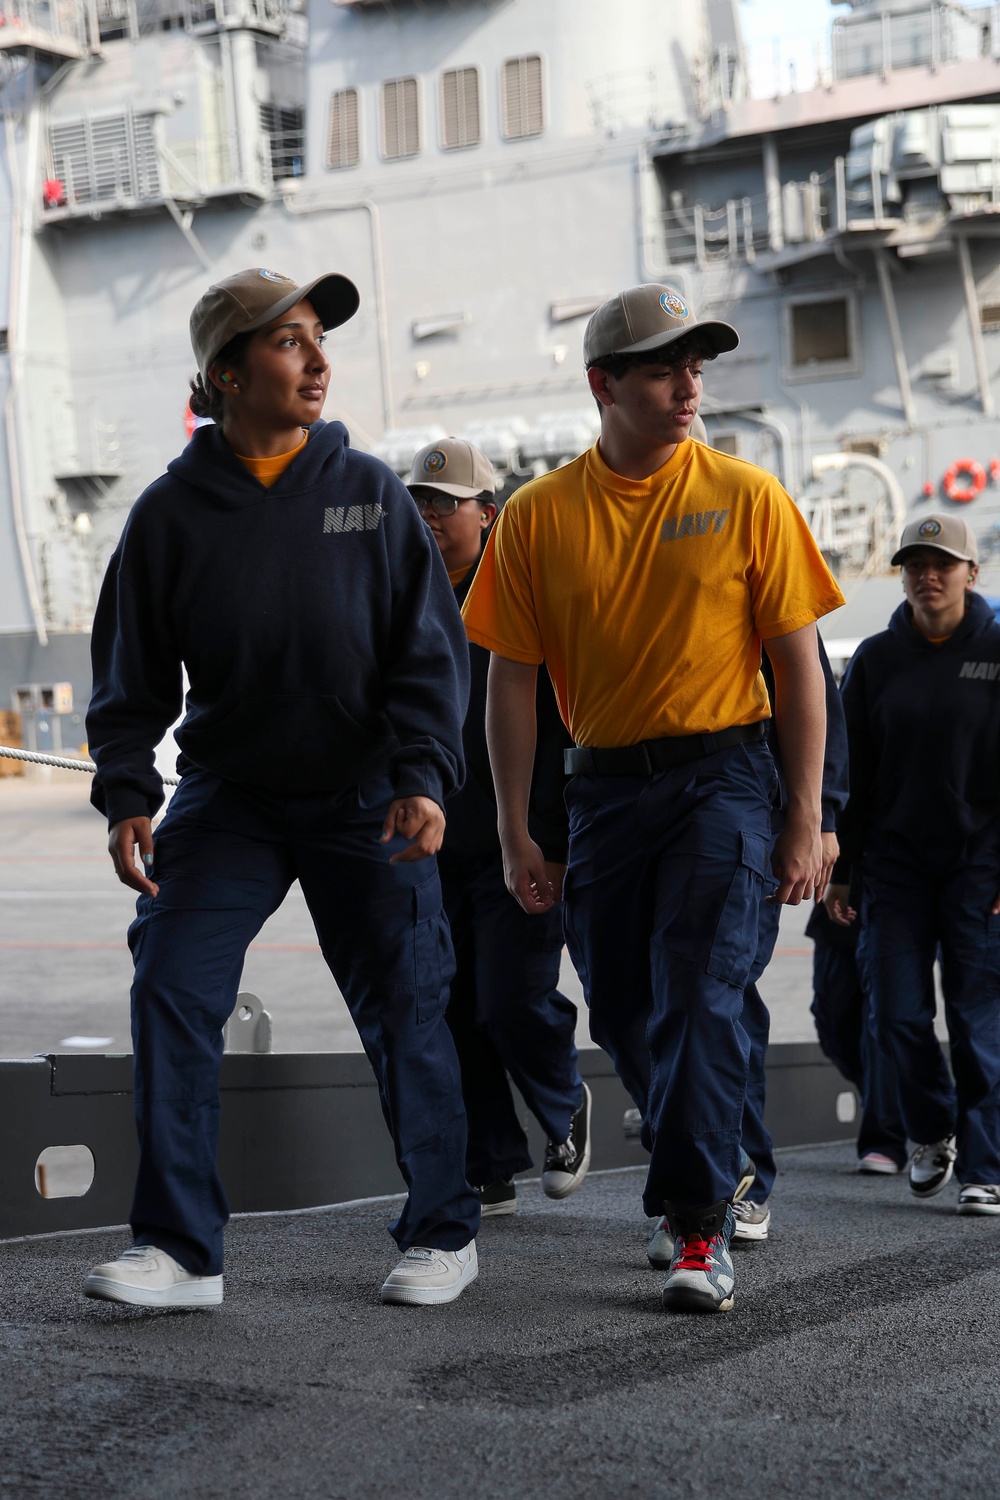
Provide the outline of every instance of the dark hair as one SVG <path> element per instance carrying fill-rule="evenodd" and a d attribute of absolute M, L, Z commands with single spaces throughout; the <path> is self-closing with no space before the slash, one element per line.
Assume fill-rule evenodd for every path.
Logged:
<path fill-rule="evenodd" d="M 649 365 L 673 365 L 688 361 L 714 359 L 718 351 L 697 329 L 667 345 L 636 353 L 606 355 L 592 359 L 587 368 L 599 367 L 613 378 L 620 379 L 631 367 Z"/>
<path fill-rule="evenodd" d="M 212 382 L 207 382 L 199 371 L 191 381 L 189 403 L 191 411 L 196 417 L 208 418 L 221 425 L 225 409 L 223 395 Z M 238 367 L 243 364 L 254 331 L 250 331 L 235 335 L 213 358 L 212 363 L 220 362 Z"/>

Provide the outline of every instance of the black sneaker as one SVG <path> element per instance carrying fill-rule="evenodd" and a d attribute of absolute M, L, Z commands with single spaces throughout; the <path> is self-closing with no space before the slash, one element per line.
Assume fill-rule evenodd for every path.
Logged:
<path fill-rule="evenodd" d="M 951 1178 L 957 1153 L 955 1136 L 950 1136 L 939 1141 L 916 1146 L 910 1161 L 908 1174 L 911 1193 L 920 1198 L 928 1198 L 940 1192 Z"/>
<path fill-rule="evenodd" d="M 583 1083 L 583 1101 L 572 1118 L 569 1137 L 562 1143 L 547 1142 L 541 1182 L 545 1194 L 552 1199 L 562 1199 L 573 1193 L 582 1183 L 589 1168 L 591 1157 L 590 1133 L 591 1095 L 588 1085 Z"/>
<path fill-rule="evenodd" d="M 475 1189 L 481 1201 L 481 1218 L 511 1215 L 515 1213 L 517 1208 L 516 1188 L 513 1179 L 498 1179 L 486 1185 Z"/>

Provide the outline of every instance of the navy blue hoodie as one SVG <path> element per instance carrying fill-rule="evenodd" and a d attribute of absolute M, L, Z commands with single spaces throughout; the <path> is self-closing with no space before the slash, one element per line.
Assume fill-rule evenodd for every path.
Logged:
<path fill-rule="evenodd" d="M 851 661 L 842 686 L 850 755 L 850 797 L 837 826 L 842 851 L 834 879 L 845 882 L 866 847 L 904 844 L 921 868 L 949 865 L 959 855 L 966 840 L 1000 816 L 1000 629 L 986 600 L 972 592 L 962 624 L 945 642 L 934 646 L 913 627 L 911 606 L 904 601 L 893 614 L 887 630 L 863 641 Z"/>
<path fill-rule="evenodd" d="M 295 794 L 338 790 L 387 772 L 398 796 L 425 795 L 440 803 L 463 779 L 462 725 L 468 698 L 468 643 L 443 562 L 405 487 L 380 460 L 352 451 L 343 425 L 318 421 L 310 427 L 308 443 L 271 488 L 264 487 L 235 456 L 217 426 L 205 426 L 134 505 L 102 586 L 93 632 L 94 690 L 87 721 L 89 747 L 98 767 L 91 800 L 113 822 L 155 813 L 163 798 L 153 760 L 155 747 L 181 711 L 181 662 L 190 677 L 178 768 L 200 767 L 237 783 Z"/>

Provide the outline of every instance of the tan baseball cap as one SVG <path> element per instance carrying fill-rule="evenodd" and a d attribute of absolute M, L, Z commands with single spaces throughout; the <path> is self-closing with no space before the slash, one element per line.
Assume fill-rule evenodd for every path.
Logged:
<path fill-rule="evenodd" d="M 326 274 L 301 286 L 282 273 L 264 268 L 250 268 L 213 285 L 199 300 L 190 317 L 190 336 L 199 371 L 206 379 L 209 366 L 226 344 L 236 335 L 258 329 L 292 308 L 299 301 L 308 298 L 325 330 L 336 327 L 350 319 L 358 309 L 360 301 L 358 290 L 352 281 L 340 274 Z"/>
<path fill-rule="evenodd" d="M 955 514 L 933 514 L 909 522 L 903 529 L 899 547 L 891 559 L 891 565 L 896 566 L 903 562 L 908 551 L 923 547 L 930 548 L 962 560 L 978 563 L 978 544 L 970 527 L 963 517 Z"/>
<path fill-rule="evenodd" d="M 429 487 L 461 499 L 470 499 L 485 494 L 495 494 L 496 484 L 492 463 L 480 450 L 466 440 L 450 437 L 437 440 L 425 446 L 415 455 L 407 482 L 408 488 Z"/>
<path fill-rule="evenodd" d="M 600 305 L 589 319 L 584 335 L 584 362 L 588 367 L 606 356 L 639 353 L 663 347 L 694 331 L 702 335 L 716 354 L 731 351 L 739 345 L 739 337 L 732 325 L 716 320 L 699 321 L 694 311 L 682 296 L 671 287 L 656 282 L 630 288 Z"/>

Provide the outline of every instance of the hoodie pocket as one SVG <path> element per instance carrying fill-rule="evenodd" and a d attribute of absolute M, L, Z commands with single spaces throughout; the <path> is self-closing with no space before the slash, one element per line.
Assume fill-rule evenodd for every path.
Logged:
<path fill-rule="evenodd" d="M 181 727 L 177 737 L 182 750 L 197 764 L 228 780 L 290 792 L 305 792 L 339 788 L 372 776 L 392 742 L 387 722 L 360 723 L 335 696 L 287 695 L 248 695 L 223 714 L 206 714 Z"/>

